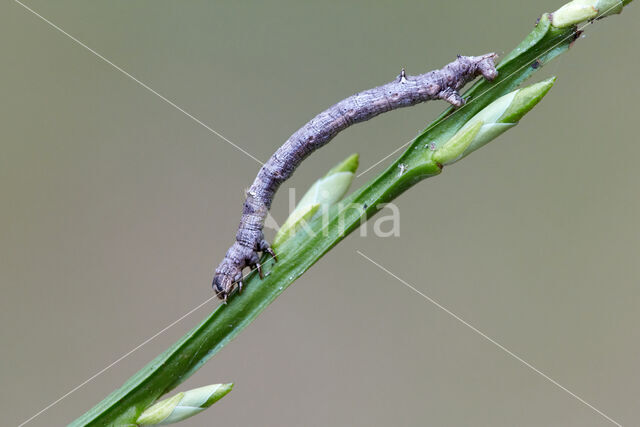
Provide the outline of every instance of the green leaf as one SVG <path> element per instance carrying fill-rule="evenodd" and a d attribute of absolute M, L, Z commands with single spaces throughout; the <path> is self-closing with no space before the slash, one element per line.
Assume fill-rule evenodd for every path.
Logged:
<path fill-rule="evenodd" d="M 441 147 L 475 115 L 492 102 L 515 89 L 547 62 L 568 49 L 576 34 L 575 26 L 560 28 L 552 26 L 547 14 L 543 16 L 533 31 L 498 67 L 499 75 L 493 82 L 481 80 L 465 93 L 468 103 L 458 110 L 449 109 L 419 135 L 401 157 L 378 176 L 348 197 L 341 206 L 334 205 L 330 210 L 329 220 L 325 225 L 318 217 L 308 224 L 316 232 L 316 236 L 297 234 L 283 242 L 279 249 L 279 263 L 263 260 L 267 276 L 261 282 L 254 273 L 246 279 L 243 294 L 232 294 L 227 305 L 221 305 L 201 323 L 131 378 L 121 387 L 85 414 L 73 422 L 72 426 L 96 426 L 133 424 L 144 410 L 161 396 L 183 382 L 254 320 L 264 309 L 323 255 L 352 231 L 359 227 L 361 221 L 375 214 L 383 203 L 387 203 L 421 180 L 439 174 L 441 170 L 428 153 L 430 146 Z M 362 210 L 349 208 L 349 202 L 366 208 Z M 407 169 L 403 175 L 397 173 L 400 163 Z M 625 5 L 631 0 L 624 0 Z"/>

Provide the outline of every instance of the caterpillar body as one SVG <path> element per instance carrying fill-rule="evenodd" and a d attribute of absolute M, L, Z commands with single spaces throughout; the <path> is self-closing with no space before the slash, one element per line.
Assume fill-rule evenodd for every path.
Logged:
<path fill-rule="evenodd" d="M 269 253 L 277 261 L 276 256 L 263 234 L 263 225 L 275 193 L 281 184 L 289 178 L 304 159 L 313 152 L 326 144 L 340 132 L 353 124 L 366 121 L 382 113 L 399 108 L 411 106 L 430 100 L 442 99 L 457 107 L 464 105 L 464 100 L 458 92 L 465 84 L 480 75 L 491 81 L 498 75 L 495 66 L 496 54 L 492 53 L 480 56 L 461 56 L 441 69 L 415 76 L 407 76 L 404 71 L 393 82 L 355 94 L 337 103 L 319 114 L 292 135 L 272 156 L 262 167 L 247 193 L 235 242 L 229 249 L 215 272 L 212 285 L 221 300 L 225 301 L 235 286 L 242 290 L 242 270 L 246 267 L 257 268 L 261 278 L 260 253 Z"/>

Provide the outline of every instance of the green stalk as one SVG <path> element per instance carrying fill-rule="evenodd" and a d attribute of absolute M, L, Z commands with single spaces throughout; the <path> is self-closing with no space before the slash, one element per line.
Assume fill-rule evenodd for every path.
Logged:
<path fill-rule="evenodd" d="M 560 28 L 553 26 L 549 14 L 544 14 L 534 29 L 518 47 L 503 59 L 498 68 L 500 75 L 494 82 L 481 80 L 466 92 L 467 104 L 458 110 L 449 109 L 416 138 L 402 156 L 377 177 L 354 193 L 343 202 L 330 208 L 329 222 L 323 226 L 322 218 L 313 219 L 308 225 L 316 232 L 315 236 L 299 233 L 284 241 L 278 248 L 279 262 L 265 261 L 265 269 L 268 273 L 263 281 L 253 274 L 246 279 L 243 293 L 232 295 L 227 305 L 221 305 L 200 324 L 132 377 L 125 384 L 70 425 L 75 426 L 134 425 L 140 414 L 159 398 L 183 382 L 257 317 L 268 305 L 330 249 L 380 209 L 380 204 L 389 202 L 423 179 L 440 174 L 443 166 L 434 159 L 447 151 L 439 151 L 475 115 L 497 99 L 512 91 L 550 60 L 567 50 L 577 35 L 577 25 Z M 469 146 L 455 140 L 461 146 L 460 151 Z M 353 208 L 350 204 L 363 206 L 364 210 Z M 458 149 L 450 144 L 444 150 Z M 621 4 L 626 5 L 632 0 L 624 0 Z M 477 133 L 478 125 L 472 130 Z"/>

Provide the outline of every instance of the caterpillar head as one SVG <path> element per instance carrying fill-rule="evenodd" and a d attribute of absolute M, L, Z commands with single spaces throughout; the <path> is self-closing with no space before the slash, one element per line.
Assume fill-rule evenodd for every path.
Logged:
<path fill-rule="evenodd" d="M 226 303 L 228 297 L 232 291 L 237 282 L 239 292 L 242 290 L 242 274 L 241 270 L 232 266 L 228 266 L 232 268 L 225 269 L 225 271 L 217 271 L 212 282 L 212 286 L 218 297 Z"/>

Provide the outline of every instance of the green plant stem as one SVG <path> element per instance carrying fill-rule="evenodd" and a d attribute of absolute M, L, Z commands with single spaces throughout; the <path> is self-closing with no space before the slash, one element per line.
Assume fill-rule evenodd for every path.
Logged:
<path fill-rule="evenodd" d="M 400 158 L 377 177 L 347 198 L 344 203 L 331 209 L 328 223 L 323 226 L 321 217 L 308 224 L 317 234 L 312 237 L 300 232 L 279 246 L 279 262 L 266 261 L 265 269 L 268 273 L 263 281 L 252 273 L 245 281 L 244 293 L 231 296 L 228 305 L 221 305 L 200 324 L 132 377 L 122 386 L 85 414 L 73 422 L 72 426 L 101 425 L 134 425 L 138 416 L 157 399 L 183 382 L 257 317 L 268 305 L 330 249 L 380 209 L 380 204 L 389 202 L 423 179 L 440 174 L 443 169 L 432 159 L 433 147 L 440 147 L 473 116 L 490 103 L 514 89 L 549 61 L 566 50 L 575 39 L 577 28 L 573 26 L 561 29 L 552 26 L 547 15 L 543 15 L 536 27 L 518 47 L 503 59 L 498 68 L 500 75 L 494 82 L 480 81 L 466 92 L 467 104 L 458 110 L 449 109 L 418 136 Z M 366 207 L 363 211 L 353 207 L 349 203 Z M 400 173 L 399 164 L 403 165 L 404 173 Z"/>

